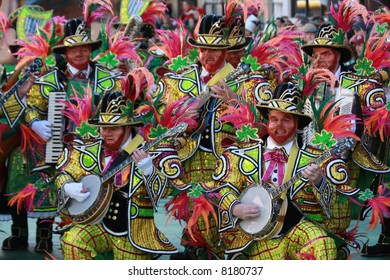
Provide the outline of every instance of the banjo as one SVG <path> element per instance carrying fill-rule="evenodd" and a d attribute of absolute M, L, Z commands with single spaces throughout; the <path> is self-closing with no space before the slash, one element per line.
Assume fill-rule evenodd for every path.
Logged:
<path fill-rule="evenodd" d="M 84 176 L 79 182 L 83 184 L 83 186 L 87 187 L 90 194 L 87 199 L 82 202 L 80 202 L 68 197 L 64 203 L 64 207 L 68 210 L 71 219 L 74 223 L 89 224 L 95 224 L 101 221 L 108 211 L 109 205 L 114 189 L 107 181 L 134 161 L 130 156 L 127 159 L 101 177 L 101 176 L 94 174 Z M 188 125 L 185 123 L 179 123 L 178 125 L 170 129 L 142 147 L 146 151 L 165 138 L 172 136 L 185 131 Z"/>
<path fill-rule="evenodd" d="M 2 93 L 0 97 L 0 106 L 3 106 L 4 104 L 20 86 L 29 78 L 30 74 L 31 73 L 37 71 L 43 64 L 41 59 L 37 58 L 35 58 L 33 62 L 26 68 L 26 70 L 20 79 L 10 88 L 8 90 L 6 93 Z"/>
<path fill-rule="evenodd" d="M 241 194 L 240 199 L 242 203 L 254 204 L 261 209 L 261 215 L 247 220 L 241 220 L 239 223 L 240 228 L 254 239 L 258 240 L 269 239 L 278 234 L 282 227 L 284 216 L 287 210 L 285 200 L 281 198 L 281 194 L 292 186 L 303 177 L 302 173 L 298 172 L 287 181 L 280 186 L 276 186 L 260 181 L 250 186 Z M 356 141 L 352 138 L 342 138 L 334 147 L 317 157 L 312 163 L 319 164 L 334 154 L 341 154 L 344 150 L 354 148 Z"/>

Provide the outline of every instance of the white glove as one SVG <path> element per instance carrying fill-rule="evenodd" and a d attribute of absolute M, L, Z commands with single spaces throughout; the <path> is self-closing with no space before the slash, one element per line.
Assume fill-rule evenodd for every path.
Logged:
<path fill-rule="evenodd" d="M 137 164 L 137 168 L 145 175 L 150 175 L 152 173 L 153 169 L 153 164 L 152 159 L 149 154 L 148 157 L 144 158 L 140 161 Z"/>
<path fill-rule="evenodd" d="M 44 140 L 47 141 L 52 137 L 52 126 L 53 126 L 49 121 L 45 120 L 41 120 L 39 121 L 34 121 L 31 125 L 31 129 Z"/>
<path fill-rule="evenodd" d="M 82 202 L 88 198 L 90 194 L 90 192 L 81 193 L 82 187 L 82 183 L 65 183 L 63 187 L 66 195 L 74 199 L 78 202 Z"/>

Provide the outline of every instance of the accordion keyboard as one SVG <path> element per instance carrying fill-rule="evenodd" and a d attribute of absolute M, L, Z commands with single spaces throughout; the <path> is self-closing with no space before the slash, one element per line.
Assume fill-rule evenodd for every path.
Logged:
<path fill-rule="evenodd" d="M 45 163 L 57 163 L 57 161 L 62 152 L 63 148 L 63 144 L 62 139 L 64 129 L 65 130 L 62 112 L 65 106 L 64 104 L 57 101 L 66 99 L 66 92 L 50 92 L 49 96 L 48 111 L 48 121 L 52 123 L 53 125 L 52 133 L 52 137 L 46 144 Z"/>

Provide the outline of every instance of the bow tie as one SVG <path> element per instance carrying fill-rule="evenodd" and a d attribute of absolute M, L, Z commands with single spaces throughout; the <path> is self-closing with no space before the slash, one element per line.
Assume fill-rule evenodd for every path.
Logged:
<path fill-rule="evenodd" d="M 72 77 L 76 78 L 74 79 L 86 79 L 86 74 L 82 71 L 80 71 Z"/>
<path fill-rule="evenodd" d="M 264 160 L 266 161 L 270 161 L 283 162 L 283 163 L 287 162 L 287 157 L 284 148 L 280 149 L 278 148 L 276 148 L 272 150 L 264 153 Z"/>
<path fill-rule="evenodd" d="M 213 74 L 209 74 L 209 75 L 202 77 L 201 78 L 202 83 L 205 85 L 209 82 L 214 75 Z"/>
<path fill-rule="evenodd" d="M 265 162 L 270 162 L 268 167 L 263 177 L 263 181 L 268 181 L 272 174 L 273 170 L 277 167 L 277 170 L 278 184 L 281 185 L 283 181 L 284 175 L 284 164 L 287 162 L 288 158 L 284 149 L 284 148 L 280 149 L 276 148 L 272 150 L 264 153 L 263 157 Z"/>
<path fill-rule="evenodd" d="M 103 151 L 105 157 L 114 156 L 112 157 L 117 156 L 122 152 L 119 149 L 111 150 L 110 150 L 107 149 Z"/>

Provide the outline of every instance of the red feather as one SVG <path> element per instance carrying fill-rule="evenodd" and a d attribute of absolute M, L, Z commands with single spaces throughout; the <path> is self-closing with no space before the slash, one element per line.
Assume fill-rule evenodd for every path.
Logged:
<path fill-rule="evenodd" d="M 25 153 L 29 147 L 30 150 L 35 150 L 35 144 L 38 151 L 42 152 L 45 150 L 43 146 L 45 143 L 45 141 L 39 137 L 36 133 L 31 130 L 30 128 L 23 124 L 21 124 L 20 127 L 22 135 L 21 139 L 21 143 L 20 148 L 21 146 L 21 153 Z"/>
<path fill-rule="evenodd" d="M 141 16 L 143 22 L 147 23 L 151 23 L 155 25 L 158 18 L 163 20 L 165 13 L 168 9 L 167 5 L 163 2 L 160 2 L 156 0 L 153 0 L 148 6 Z"/>
<path fill-rule="evenodd" d="M 61 112 L 79 127 L 82 122 L 87 122 L 89 118 L 95 114 L 95 110 L 93 106 L 92 97 L 92 90 L 90 86 L 88 86 L 85 91 L 85 95 L 82 97 L 78 97 L 76 96 L 64 101 L 60 100 L 58 102 L 64 103 L 65 107 Z M 73 89 L 73 93 L 77 91 Z"/>
<path fill-rule="evenodd" d="M 188 125 L 188 129 L 194 129 L 199 126 L 198 122 L 193 115 L 189 114 L 188 113 L 191 108 L 197 101 L 192 100 L 186 96 L 174 102 L 169 104 L 166 109 L 161 116 L 160 123 L 162 126 L 170 128 L 173 127 L 182 122 L 186 123 Z"/>
<path fill-rule="evenodd" d="M 24 210 L 30 211 L 34 210 L 34 206 L 33 204 L 35 195 L 36 195 L 37 190 L 34 185 L 35 184 L 29 184 L 25 187 L 9 200 L 8 205 L 11 206 L 17 205 L 17 210 L 18 214 L 21 210 L 25 209 Z"/>
<path fill-rule="evenodd" d="M 328 13 L 335 21 L 335 27 L 341 29 L 345 32 L 348 32 L 352 27 L 358 17 L 361 16 L 366 23 L 368 16 L 368 12 L 366 8 L 355 0 L 343 0 L 339 5 L 337 12 L 335 4 L 331 3 L 330 7 L 330 11 Z"/>
<path fill-rule="evenodd" d="M 386 137 L 390 137 L 390 111 L 385 107 L 387 106 L 382 106 L 378 108 L 370 106 L 372 107 L 363 107 L 363 113 L 365 117 L 364 120 L 364 126 L 369 135 L 374 137 L 379 134 L 381 141 L 384 142 Z"/>
<path fill-rule="evenodd" d="M 382 36 L 378 37 L 376 36 L 369 38 L 365 46 L 364 57 L 365 57 L 373 62 L 372 66 L 378 70 L 388 68 L 390 67 L 390 57 L 389 44 L 388 39 L 390 35 L 390 31 L 388 31 Z"/>

